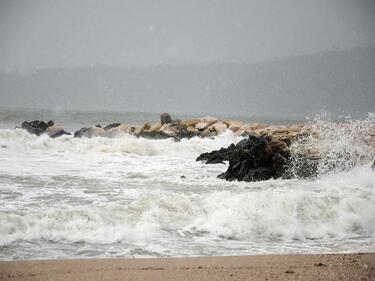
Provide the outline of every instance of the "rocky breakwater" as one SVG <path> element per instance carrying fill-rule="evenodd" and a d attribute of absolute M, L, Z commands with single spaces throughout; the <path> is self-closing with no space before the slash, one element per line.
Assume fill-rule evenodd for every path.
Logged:
<path fill-rule="evenodd" d="M 71 133 L 67 132 L 61 127 L 55 126 L 54 122 L 50 120 L 50 121 L 46 122 L 38 120 L 36 120 L 29 122 L 25 121 L 22 123 L 21 128 L 24 129 L 31 134 L 33 134 L 39 136 L 43 134 L 47 134 L 49 137 L 54 138 L 64 135 L 71 135 Z"/>
<path fill-rule="evenodd" d="M 244 125 L 249 128 L 246 132 L 249 136 L 237 144 L 233 144 L 226 148 L 201 154 L 196 161 L 204 161 L 208 164 L 222 163 L 227 160 L 229 164 L 228 170 L 217 177 L 228 180 L 251 181 L 265 180 L 273 178 L 309 178 L 323 175 L 332 171 L 347 171 L 359 165 L 368 165 L 375 169 L 373 162 L 375 157 L 375 121 L 371 120 L 349 120 L 341 122 L 323 120 L 311 122 L 303 125 L 281 126 L 266 126 L 262 125 L 255 129 L 253 125 Z M 237 125 L 230 125 L 228 129 L 235 127 L 236 131 L 244 129 Z"/>
<path fill-rule="evenodd" d="M 230 131 L 237 136 L 246 136 L 250 135 L 261 136 L 271 136 L 276 139 L 282 140 L 289 145 L 291 141 L 306 131 L 304 125 L 282 126 L 269 126 L 257 123 L 247 124 L 240 121 L 230 120 L 221 121 L 214 117 L 209 116 L 186 120 L 173 119 L 167 112 L 160 115 L 160 121 L 154 124 L 146 123 L 140 126 L 136 126 L 123 123 L 112 123 L 106 126 L 97 125 L 90 127 L 84 127 L 73 133 L 76 138 L 84 137 L 88 138 L 97 137 L 114 137 L 126 134 L 153 139 L 158 139 L 171 138 L 178 140 L 182 138 L 201 137 L 214 137 L 228 131 Z M 67 134 L 72 134 L 57 126 L 51 121 L 47 122 L 36 120 L 31 122 L 25 121 L 21 127 L 30 133 L 36 135 L 47 134 L 52 138 Z"/>

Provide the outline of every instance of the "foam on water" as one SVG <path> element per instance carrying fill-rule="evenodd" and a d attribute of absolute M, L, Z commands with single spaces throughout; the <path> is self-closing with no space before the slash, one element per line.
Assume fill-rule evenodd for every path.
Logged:
<path fill-rule="evenodd" d="M 252 183 L 238 182 L 226 182 L 215 177 L 226 169 L 226 164 L 207 165 L 194 161 L 200 153 L 226 146 L 241 139 L 228 132 L 213 139 L 194 138 L 180 141 L 140 139 L 127 135 L 116 138 L 73 139 L 70 135 L 53 140 L 45 136 L 37 137 L 20 130 L 0 129 L 0 195 L 0 259 L 133 256 L 231 255 L 263 253 L 299 253 L 361 251 L 375 251 L 375 172 L 371 171 L 370 158 L 374 156 L 369 140 L 347 135 L 344 131 L 357 129 L 357 136 L 372 128 L 373 120 L 367 119 L 353 122 L 341 131 L 332 123 L 320 128 L 321 138 L 321 150 L 338 152 L 347 151 L 355 163 L 350 169 L 339 169 L 313 180 L 273 180 Z M 317 144 L 312 138 L 298 144 L 312 147 Z M 336 141 L 332 141 L 333 135 L 338 135 Z M 366 158 L 359 156 L 365 152 Z"/>

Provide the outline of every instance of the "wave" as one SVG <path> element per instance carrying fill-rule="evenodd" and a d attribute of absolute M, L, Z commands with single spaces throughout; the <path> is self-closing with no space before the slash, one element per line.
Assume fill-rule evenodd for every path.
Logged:
<path fill-rule="evenodd" d="M 336 172 L 348 170 L 358 165 L 362 165 L 368 163 L 374 163 L 375 157 L 375 113 L 369 113 L 367 118 L 363 119 L 352 119 L 348 118 L 338 121 L 333 120 L 324 115 L 318 116 L 313 120 L 307 123 L 306 126 L 310 132 L 301 137 L 291 146 L 291 150 L 294 155 L 307 155 L 317 159 L 315 168 L 319 176 L 331 172 Z M 299 160 L 297 156 L 294 165 L 297 169 L 304 165 Z"/>
<path fill-rule="evenodd" d="M 11 213 L 0 211 L 0 246 L 8 245 L 17 241 L 33 241 L 38 240 L 80 242 L 108 244 L 119 242 L 143 242 L 152 239 L 163 239 L 167 234 L 179 237 L 191 236 L 241 240 L 266 240 L 271 241 L 347 239 L 355 237 L 369 239 L 375 243 L 375 173 L 369 173 L 369 165 L 356 167 L 350 171 L 325 176 L 316 181 L 286 180 L 277 180 L 267 181 L 267 184 L 255 184 L 250 188 L 244 188 L 231 191 L 226 190 L 195 194 L 168 193 L 160 191 L 149 191 L 132 200 L 107 203 L 103 202 L 95 206 L 61 206 L 42 211 L 19 211 Z"/>
<path fill-rule="evenodd" d="M 141 138 L 126 134 L 112 138 L 103 137 L 85 138 L 74 138 L 71 136 L 63 136 L 56 139 L 52 139 L 45 135 L 39 136 L 32 135 L 21 129 L 16 129 L 12 130 L 6 129 L 0 129 L 0 148 L 10 150 L 19 150 L 40 152 L 41 151 L 47 152 L 52 151 L 57 152 L 69 151 L 77 153 L 99 152 L 108 153 L 130 153 L 142 156 L 157 156 L 161 155 L 170 156 L 191 156 L 195 157 L 201 153 L 212 150 L 235 143 L 241 140 L 241 137 L 237 137 L 229 130 L 223 134 L 214 138 L 202 138 L 196 137 L 189 139 L 183 139 L 177 142 L 172 139 L 153 140 L 149 139 Z"/>

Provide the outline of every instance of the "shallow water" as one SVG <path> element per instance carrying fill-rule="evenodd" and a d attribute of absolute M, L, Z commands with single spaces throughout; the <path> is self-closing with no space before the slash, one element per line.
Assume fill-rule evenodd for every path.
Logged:
<path fill-rule="evenodd" d="M 70 135 L 52 140 L 46 136 L 37 137 L 19 129 L 0 129 L 0 260 L 25 259 L 111 257 L 143 257 L 176 256 L 266 254 L 375 251 L 375 173 L 370 170 L 370 162 L 359 165 L 348 171 L 337 171 L 326 174 L 314 180 L 273 180 L 252 183 L 228 182 L 215 178 L 220 173 L 226 170 L 226 164 L 207 165 L 194 161 L 200 153 L 226 146 L 241 139 L 228 132 L 213 139 L 194 138 L 177 142 L 170 140 L 148 140 L 127 135 L 114 138 L 73 139 Z"/>

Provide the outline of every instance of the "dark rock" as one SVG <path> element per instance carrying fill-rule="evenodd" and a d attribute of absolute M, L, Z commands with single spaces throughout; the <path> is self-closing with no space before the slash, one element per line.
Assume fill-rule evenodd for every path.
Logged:
<path fill-rule="evenodd" d="M 222 163 L 225 161 L 229 161 L 229 166 L 226 172 L 222 173 L 217 177 L 228 180 L 251 181 L 267 180 L 271 178 L 278 178 L 283 176 L 288 166 L 288 161 L 290 158 L 290 153 L 287 144 L 281 141 L 274 141 L 269 137 L 265 137 L 249 136 L 249 138 L 242 140 L 237 145 L 232 144 L 227 148 L 222 148 L 219 150 L 208 153 L 201 154 L 197 159 L 197 161 L 204 160 L 207 164 Z"/>
<path fill-rule="evenodd" d="M 47 123 L 48 127 L 50 127 L 54 126 L 54 122 L 51 120 L 50 119 Z"/>
<path fill-rule="evenodd" d="M 95 127 L 99 128 L 103 128 L 102 127 L 100 124 L 96 124 Z"/>
<path fill-rule="evenodd" d="M 44 133 L 47 129 L 48 128 L 48 124 L 43 121 L 35 120 L 34 121 L 28 122 L 26 121 L 22 123 L 21 128 L 25 129 L 27 131 L 31 134 L 33 134 L 39 136 Z M 50 121 L 48 123 L 52 122 L 52 123 L 54 122 Z"/>
<path fill-rule="evenodd" d="M 121 124 L 122 123 L 113 123 L 111 124 L 110 124 L 104 127 L 105 132 L 106 131 L 113 128 L 119 127 Z"/>
<path fill-rule="evenodd" d="M 171 123 L 173 122 L 171 116 L 167 113 L 165 112 L 160 115 L 161 124 L 166 124 Z"/>
<path fill-rule="evenodd" d="M 66 131 L 62 129 L 57 132 L 49 136 L 52 138 L 56 138 L 59 137 L 63 135 L 73 135 L 69 132 L 66 132 Z"/>
<path fill-rule="evenodd" d="M 86 127 L 85 127 L 83 128 L 82 128 L 74 133 L 74 138 L 81 138 L 87 135 L 87 132 L 91 129 Z"/>
<path fill-rule="evenodd" d="M 375 160 L 371 167 L 374 172 L 375 170 Z"/>

